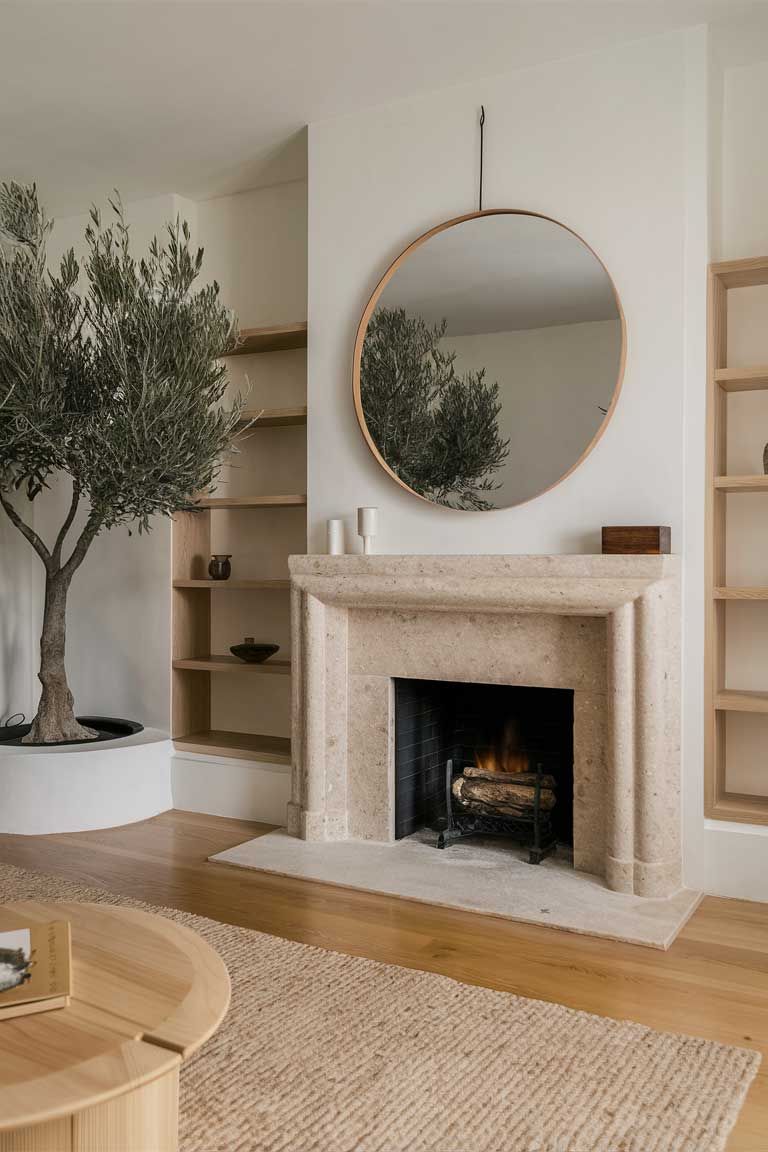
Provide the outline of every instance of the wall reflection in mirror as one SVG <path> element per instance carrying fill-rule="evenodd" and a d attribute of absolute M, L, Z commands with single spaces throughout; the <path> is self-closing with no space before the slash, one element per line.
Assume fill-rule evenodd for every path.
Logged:
<path fill-rule="evenodd" d="M 411 247 L 387 274 L 366 313 L 355 382 L 357 411 L 370 446 L 404 486 L 430 501 L 462 510 L 488 510 L 516 505 L 550 488 L 575 467 L 599 436 L 620 385 L 624 336 L 622 315 L 613 284 L 600 260 L 578 236 L 552 220 L 524 213 L 506 212 L 474 216 L 446 227 Z"/>

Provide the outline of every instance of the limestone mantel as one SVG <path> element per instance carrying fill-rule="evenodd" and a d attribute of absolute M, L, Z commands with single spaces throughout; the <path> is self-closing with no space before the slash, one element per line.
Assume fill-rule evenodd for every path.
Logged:
<path fill-rule="evenodd" d="M 680 813 L 679 557 L 669 556 L 299 556 L 291 557 L 293 661 L 293 771 L 287 828 L 307 840 L 392 839 L 393 763 L 392 677 L 400 676 L 574 689 L 574 841 L 576 867 L 604 876 L 610 889 L 646 896 L 667 896 L 681 884 Z"/>

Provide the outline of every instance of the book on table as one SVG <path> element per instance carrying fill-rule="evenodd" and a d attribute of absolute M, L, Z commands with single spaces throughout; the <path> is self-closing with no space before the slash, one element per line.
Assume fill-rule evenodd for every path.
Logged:
<path fill-rule="evenodd" d="M 24 922 L 20 920 L 18 925 L 4 927 L 0 932 L 0 1020 L 67 1006 L 71 993 L 71 944 L 69 922 L 63 921 L 40 923 Z"/>

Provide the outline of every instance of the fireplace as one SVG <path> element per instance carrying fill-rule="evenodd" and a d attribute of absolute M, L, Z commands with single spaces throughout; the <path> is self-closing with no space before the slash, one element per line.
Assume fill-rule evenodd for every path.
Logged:
<path fill-rule="evenodd" d="M 536 864 L 558 846 L 571 847 L 573 840 L 573 691 L 564 689 L 397 678 L 394 682 L 394 706 L 395 840 L 428 829 L 433 830 L 436 847 L 444 847 L 469 836 L 498 836 L 527 848 L 531 862 Z"/>
<path fill-rule="evenodd" d="M 668 896 L 680 888 L 679 749 L 679 558 L 667 556 L 311 556 L 291 558 L 293 665 L 292 791 L 287 820 L 289 832 L 309 841 L 359 841 L 408 844 L 405 822 L 396 834 L 396 698 L 399 682 L 441 682 L 446 692 L 510 692 L 509 701 L 540 689 L 552 702 L 559 691 L 572 701 L 571 748 L 563 755 L 574 782 L 557 786 L 558 798 L 572 795 L 573 870 L 599 877 L 613 890 L 645 896 Z M 402 818 L 426 822 L 422 811 Z M 436 746 L 452 741 L 438 732 Z M 449 848 L 448 858 L 467 855 Z M 535 731 L 524 740 L 541 740 Z M 519 708 L 521 722 L 530 710 Z"/>

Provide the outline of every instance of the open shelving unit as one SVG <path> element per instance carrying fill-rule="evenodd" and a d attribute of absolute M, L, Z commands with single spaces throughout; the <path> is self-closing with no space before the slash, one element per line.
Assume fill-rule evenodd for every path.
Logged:
<path fill-rule="evenodd" d="M 173 524 L 172 599 L 173 603 L 172 700 L 172 733 L 176 750 L 210 756 L 228 757 L 270 764 L 290 765 L 290 738 L 271 732 L 274 692 L 287 692 L 291 662 L 281 654 L 260 664 L 248 664 L 221 649 L 248 633 L 272 640 L 272 630 L 288 617 L 287 549 L 283 557 L 274 541 L 276 520 L 263 518 L 291 516 L 306 506 L 306 493 L 299 491 L 230 493 L 219 490 L 201 496 L 190 511 L 177 514 Z M 252 403 L 242 415 L 241 454 L 246 460 L 250 450 L 263 462 L 262 475 L 278 472 L 281 451 L 269 431 L 307 426 L 307 405 L 259 406 Z M 241 330 L 241 341 L 230 355 L 237 356 L 295 351 L 307 346 L 307 323 Z M 232 552 L 234 575 L 227 581 L 214 581 L 206 575 L 210 556 L 214 552 Z M 231 727 L 216 720 L 221 709 L 222 693 L 225 705 L 230 697 L 236 719 Z M 235 488 L 249 487 L 248 468 L 233 471 Z M 235 619 L 243 630 L 222 640 L 222 632 L 233 629 Z M 262 538 L 265 557 L 262 565 L 258 547 Z M 301 455 L 305 461 L 307 448 L 302 437 Z M 259 699 L 268 688 L 273 695 L 267 699 Z M 306 548 L 306 521 L 301 527 Z M 260 725 L 267 731 L 246 730 Z"/>
<path fill-rule="evenodd" d="M 705 705 L 705 815 L 711 818 L 747 823 L 768 824 L 768 795 L 754 795 L 728 788 L 727 719 L 730 713 L 768 714 L 768 682 L 764 691 L 734 689 L 726 686 L 727 607 L 729 603 L 768 601 L 768 587 L 729 586 L 728 581 L 727 533 L 729 498 L 743 494 L 768 493 L 768 475 L 732 475 L 728 473 L 728 431 L 729 397 L 738 392 L 768 391 L 768 364 L 734 368 L 728 364 L 728 290 L 768 285 L 768 257 L 716 263 L 710 266 L 708 297 L 708 401 L 707 430 Z"/>

